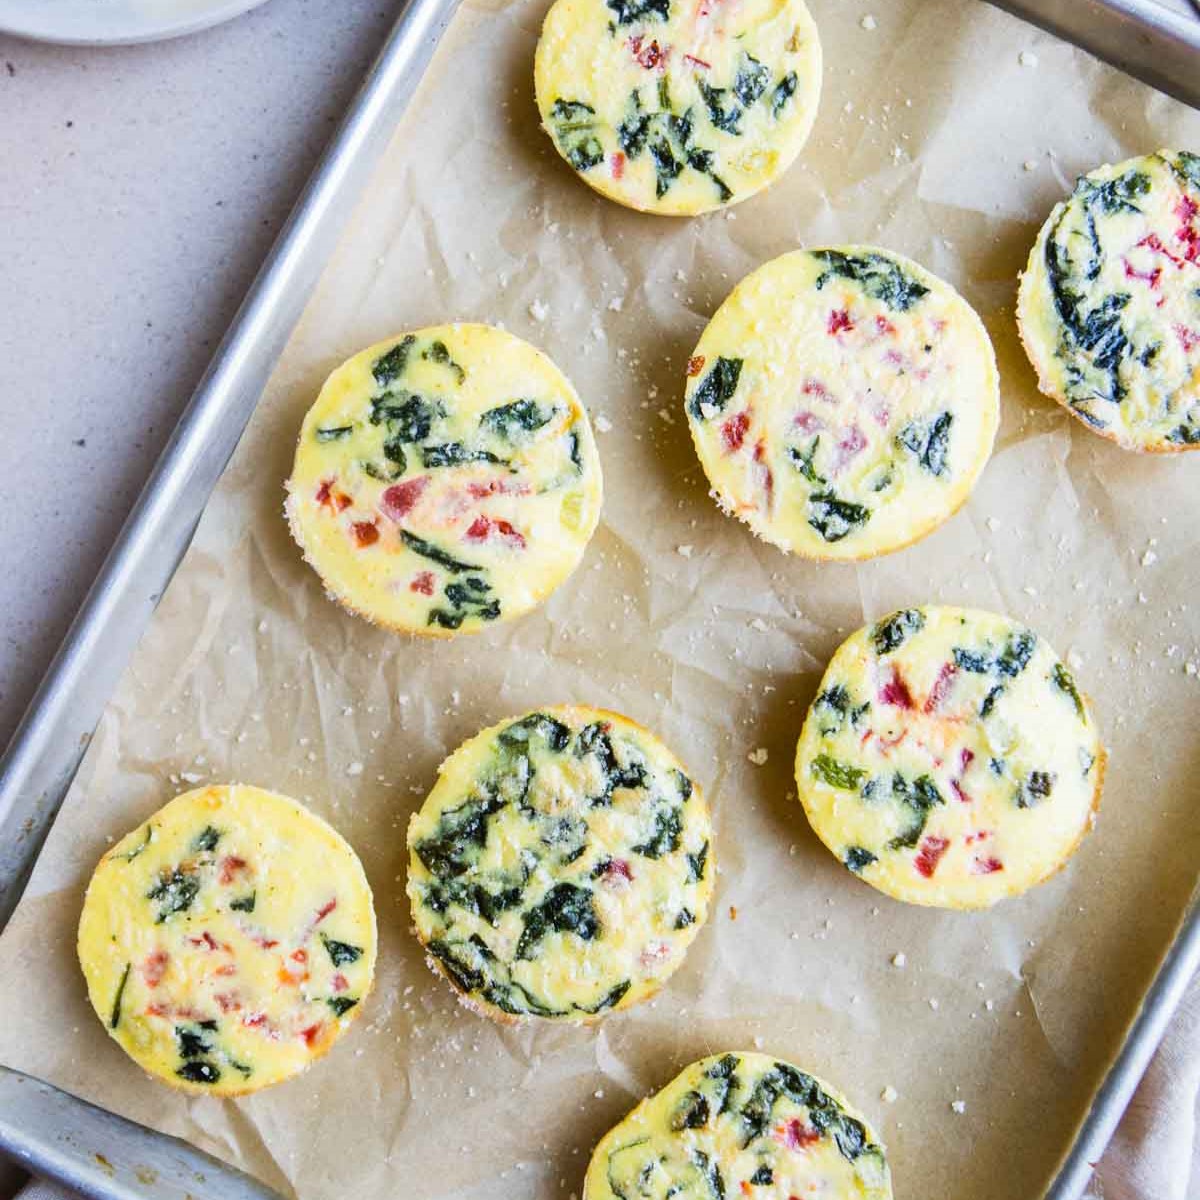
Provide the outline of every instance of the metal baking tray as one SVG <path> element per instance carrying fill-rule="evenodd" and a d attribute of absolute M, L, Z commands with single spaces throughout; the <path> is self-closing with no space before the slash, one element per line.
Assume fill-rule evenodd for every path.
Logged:
<path fill-rule="evenodd" d="M 157 464 L 0 763 L 0 929 L 12 914 L 106 704 L 193 535 L 196 525 L 318 280 L 343 226 L 458 6 L 459 0 L 405 0 L 389 36 L 271 251 Z M 176 1139 L 152 1131 L 0 1065 L 0 1149 L 21 1165 L 95 1200 L 129 1200 L 150 1196 L 171 1200 L 200 1195 L 218 1200 L 270 1200 L 274 1193 L 246 1175 Z M 1193 106 L 1200 107 L 1200 17 L 1188 8 L 1189 0 L 997 0 L 1000 6 L 1098 55 Z M 1200 970 L 1200 896 L 1195 896 L 1163 961 L 1043 1200 L 1078 1200 L 1192 977 Z"/>

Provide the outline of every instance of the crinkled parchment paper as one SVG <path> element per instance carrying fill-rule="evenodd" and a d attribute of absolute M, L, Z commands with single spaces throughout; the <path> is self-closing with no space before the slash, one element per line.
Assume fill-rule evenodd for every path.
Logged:
<path fill-rule="evenodd" d="M 1200 697 L 1200 599 L 1196 598 L 1200 460 L 1139 458 L 1104 443 L 1037 395 L 1012 324 L 1015 280 L 1042 218 L 1079 172 L 1160 145 L 1200 147 L 1200 117 L 1075 50 L 974 0 L 813 0 L 827 59 L 823 105 L 808 152 L 778 185 L 729 213 L 686 221 L 639 216 L 592 196 L 536 128 L 530 64 L 546 0 L 467 0 L 325 276 L 100 727 L 21 908 L 0 943 L 0 1060 L 200 1145 L 302 1198 L 551 1198 L 578 1192 L 591 1145 L 640 1098 L 704 1053 L 759 1044 L 830 1079 L 868 1112 L 889 1145 L 898 1197 L 997 1200 L 1040 1195 L 1182 912 L 1200 857 L 1194 716 Z M 568 700 L 617 708 L 655 728 L 690 766 L 714 801 L 721 871 L 714 917 L 656 1002 L 586 1028 L 497 1028 L 460 1008 L 420 959 L 403 897 L 404 829 L 443 756 L 480 727 L 529 707 Z M 709 315 L 744 272 L 801 243 L 874 240 L 916 257 L 959 287 L 986 319 L 1000 357 L 1005 413 L 995 455 L 969 505 L 919 546 L 864 567 L 810 566 L 761 544 L 711 503 L 681 413 L 683 365 Z M 548 351 L 571 377 L 595 416 L 607 484 L 603 522 L 580 570 L 540 613 L 480 636 L 429 645 L 386 634 L 335 609 L 287 536 L 280 509 L 297 426 L 329 369 L 362 346 L 405 328 L 455 318 L 500 322 Z M 876 895 L 819 847 L 791 793 L 793 743 L 825 662 L 844 634 L 890 608 L 931 601 L 976 604 L 1011 613 L 1049 636 L 1095 699 L 1112 758 L 1099 827 L 1064 874 L 1026 897 L 974 915 L 912 909 Z M 73 945 L 83 886 L 104 847 L 180 790 L 200 780 L 255 782 L 300 797 L 338 826 L 362 856 L 376 894 L 382 938 L 379 985 L 360 1024 L 305 1077 L 240 1102 L 184 1099 L 141 1075 L 88 1010 Z"/>

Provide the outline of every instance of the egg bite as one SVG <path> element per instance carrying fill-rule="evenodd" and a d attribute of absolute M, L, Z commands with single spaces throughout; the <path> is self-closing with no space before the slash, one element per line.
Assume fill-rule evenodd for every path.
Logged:
<path fill-rule="evenodd" d="M 562 158 L 596 191 L 629 208 L 664 215 L 695 215 L 736 203 L 767 187 L 795 161 L 809 135 L 817 110 L 821 80 L 821 51 L 816 27 L 802 0 L 744 0 L 734 5 L 702 0 L 557 0 L 547 14 L 535 58 L 535 90 L 542 124 Z"/>
<path fill-rule="evenodd" d="M 992 345 L 979 317 L 951 287 L 903 256 L 867 245 L 795 251 L 772 260 L 742 280 L 713 316 L 687 366 L 685 412 L 697 452 L 720 507 L 743 521 L 761 538 L 787 552 L 818 560 L 862 560 L 900 549 L 931 533 L 965 502 L 990 455 L 999 419 L 998 377 Z"/>
<path fill-rule="evenodd" d="M 1024 347 L 1037 374 L 1039 389 L 1095 432 L 1130 450 L 1163 453 L 1200 449 L 1200 155 L 1163 149 L 1157 153 L 1101 167 L 1079 179 L 1072 194 L 1054 208 L 1038 236 L 1019 286 L 1018 323 Z"/>
<path fill-rule="evenodd" d="M 455 324 L 419 330 L 367 348 L 333 371 L 304 420 L 287 489 L 286 514 L 293 536 L 335 600 L 369 620 L 398 631 L 443 637 L 480 630 L 529 612 L 563 583 L 580 561 L 598 522 L 602 497 L 601 469 L 588 416 L 569 381 L 542 352 L 504 330 L 477 324 Z"/>
<path fill-rule="evenodd" d="M 681 965 L 686 951 L 707 918 L 713 885 L 712 828 L 705 798 L 679 762 L 656 737 L 628 718 L 599 709 L 574 706 L 542 709 L 488 728 L 463 744 L 441 766 L 437 783 L 408 828 L 410 859 L 407 887 L 415 928 L 432 967 L 448 979 L 469 1007 L 503 1023 L 531 1017 L 586 1022 L 645 1000 Z"/>
<path fill-rule="evenodd" d="M 811 1196 L 831 1200 L 892 1200 L 892 1187 L 885 1151 L 876 1133 L 842 1096 L 823 1081 L 793 1065 L 759 1052 L 736 1052 L 704 1058 L 690 1065 L 665 1087 L 642 1102 L 601 1140 L 590 1160 L 582 1200 L 713 1200 L 717 1197 L 751 1196 L 758 1200 L 791 1200 Z"/>
<path fill-rule="evenodd" d="M 107 1031 L 140 1067 L 161 1081 L 195 1094 L 236 1097 L 293 1077 L 330 1049 L 359 1013 L 373 983 L 377 938 L 371 891 L 356 853 L 329 825 L 292 799 L 253 787 L 232 785 L 200 788 L 175 798 L 103 855 L 87 889 L 78 932 L 78 953 L 92 1006 Z"/>
<path fill-rule="evenodd" d="M 899 611 L 851 635 L 834 654 L 804 723 L 794 764 L 798 793 L 815 834 L 848 869 L 885 894 L 910 903 L 957 909 L 980 908 L 1026 891 L 1061 869 L 1095 822 L 1107 759 L 1089 702 L 1047 642 L 1025 626 L 1000 615 L 970 609 L 930 606 Z"/>

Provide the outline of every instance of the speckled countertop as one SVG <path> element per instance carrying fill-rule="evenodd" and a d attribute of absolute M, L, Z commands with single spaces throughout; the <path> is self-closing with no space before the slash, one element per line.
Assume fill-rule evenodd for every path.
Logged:
<path fill-rule="evenodd" d="M 0 560 L 0 744 L 6 743 L 235 309 L 399 7 L 390 0 L 274 0 L 217 29 L 157 45 L 98 49 L 47 47 L 0 37 L 0 399 L 5 417 Z"/>

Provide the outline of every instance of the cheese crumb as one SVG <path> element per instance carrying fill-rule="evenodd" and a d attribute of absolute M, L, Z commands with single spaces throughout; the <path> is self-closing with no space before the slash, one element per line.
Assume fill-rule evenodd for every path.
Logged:
<path fill-rule="evenodd" d="M 890 1104 L 895 1102 L 899 1094 L 893 1086 L 887 1084 L 883 1089 L 880 1095 L 883 1101 Z"/>
<path fill-rule="evenodd" d="M 350 763 L 345 770 L 348 776 L 358 776 L 362 774 L 364 769 L 362 762 L 355 761 Z"/>
<path fill-rule="evenodd" d="M 1141 565 L 1145 567 L 1151 566 L 1158 561 L 1158 554 L 1153 549 L 1147 549 L 1141 559 Z"/>
<path fill-rule="evenodd" d="M 1037 67 L 1039 61 L 1037 55 L 1032 52 L 1027 50 L 1022 50 L 1018 56 L 1018 61 L 1020 66 L 1033 69 Z"/>
<path fill-rule="evenodd" d="M 872 14 L 866 14 L 861 18 L 860 27 L 867 31 L 874 31 L 877 27 L 877 22 L 875 18 Z"/>
<path fill-rule="evenodd" d="M 754 1036 L 753 1043 L 757 1050 L 761 1050 L 765 1043 L 762 1036 Z"/>
<path fill-rule="evenodd" d="M 901 969 L 905 967 L 907 960 L 905 953 L 899 952 L 892 957 L 891 962 L 894 967 Z"/>
<path fill-rule="evenodd" d="M 540 323 L 545 321 L 549 314 L 549 307 L 540 299 L 535 299 L 528 307 L 529 315 L 536 321 Z"/>
<path fill-rule="evenodd" d="M 608 417 L 604 414 L 599 414 L 595 419 L 594 424 L 598 433 L 607 433 L 611 431 L 613 427 L 612 423 Z"/>
<path fill-rule="evenodd" d="M 930 998 L 928 1002 L 929 1006 L 932 1010 L 937 1011 L 940 1006 L 940 1002 L 935 998 Z"/>
<path fill-rule="evenodd" d="M 1023 163 L 1023 169 L 1027 172 L 1032 172 L 1036 170 L 1038 166 L 1037 160 L 1029 159 Z"/>
<path fill-rule="evenodd" d="M 677 546 L 677 553 L 682 557 L 690 559 L 693 553 L 694 547 L 690 544 L 684 544 Z"/>
<path fill-rule="evenodd" d="M 623 310 L 624 302 L 624 297 L 619 295 L 612 298 L 608 305 L 608 310 L 615 312 L 620 312 Z"/>
<path fill-rule="evenodd" d="M 762 766 L 768 761 L 768 750 L 764 747 L 759 747 L 748 754 L 748 759 L 754 766 Z"/>
<path fill-rule="evenodd" d="M 951 1108 L 956 1114 L 961 1115 L 966 1112 L 966 1105 L 964 1101 L 960 1100 L 956 1100 L 951 1103 Z"/>

